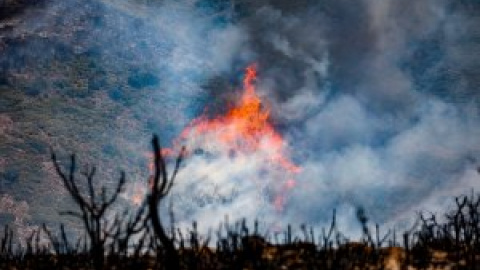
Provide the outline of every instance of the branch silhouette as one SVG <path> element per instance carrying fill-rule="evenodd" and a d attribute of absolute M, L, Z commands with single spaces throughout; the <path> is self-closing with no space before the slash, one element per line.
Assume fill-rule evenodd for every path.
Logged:
<path fill-rule="evenodd" d="M 72 211 L 61 212 L 60 214 L 73 216 L 83 221 L 84 226 L 90 242 L 90 251 L 95 269 L 102 269 L 104 264 L 104 259 L 108 234 L 115 227 L 115 222 L 110 221 L 106 216 L 107 210 L 111 209 L 116 201 L 120 193 L 122 192 L 126 181 L 125 174 L 122 170 L 120 178 L 112 194 L 108 196 L 106 187 L 102 186 L 99 193 L 95 191 L 93 181 L 96 171 L 96 167 L 87 168 L 83 174 L 87 181 L 87 186 L 88 192 L 82 192 L 76 182 L 76 159 L 74 154 L 70 155 L 70 166 L 67 173 L 62 169 L 57 159 L 56 154 L 52 151 L 51 158 L 57 173 L 60 177 L 65 187 L 79 208 L 80 212 Z"/>
<path fill-rule="evenodd" d="M 150 182 L 150 191 L 148 197 L 149 215 L 154 232 L 156 236 L 160 241 L 165 252 L 166 260 L 165 258 L 166 269 L 180 269 L 180 263 L 179 256 L 174 244 L 173 236 L 169 237 L 159 215 L 159 207 L 162 201 L 170 191 L 173 185 L 185 153 L 185 147 L 182 148 L 176 160 L 175 167 L 171 176 L 169 179 L 164 157 L 163 157 L 158 136 L 154 135 L 152 143 L 154 154 L 154 162 L 155 170 Z"/>

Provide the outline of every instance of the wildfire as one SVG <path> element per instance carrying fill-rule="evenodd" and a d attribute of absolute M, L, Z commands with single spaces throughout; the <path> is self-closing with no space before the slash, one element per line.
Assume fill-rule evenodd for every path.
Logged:
<path fill-rule="evenodd" d="M 260 152 L 265 159 L 261 161 L 267 166 L 272 167 L 280 171 L 282 176 L 291 176 L 292 178 L 287 178 L 276 187 L 277 190 L 272 202 L 277 210 L 282 210 L 284 206 L 287 192 L 296 185 L 296 181 L 293 179 L 294 174 L 298 173 L 301 169 L 287 158 L 286 149 L 286 143 L 283 138 L 275 129 L 269 120 L 270 112 L 263 104 L 256 92 L 255 82 L 257 77 L 256 65 L 251 65 L 246 68 L 246 72 L 243 81 L 243 93 L 237 104 L 228 110 L 225 114 L 210 118 L 205 115 L 203 115 L 193 120 L 181 133 L 177 139 L 173 141 L 174 149 L 181 145 L 185 145 L 188 151 L 199 149 L 206 150 L 219 149 L 233 158 L 239 155 L 249 155 Z M 172 156 L 174 152 L 171 148 L 166 148 L 161 151 L 166 156 Z"/>

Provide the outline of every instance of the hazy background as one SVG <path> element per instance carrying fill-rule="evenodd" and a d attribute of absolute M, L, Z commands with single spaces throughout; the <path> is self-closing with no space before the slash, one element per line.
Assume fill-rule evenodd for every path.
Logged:
<path fill-rule="evenodd" d="M 265 177 L 265 166 L 257 154 L 231 161 L 223 155 L 214 156 L 196 155 L 186 160 L 172 195 L 177 221 L 181 225 L 197 220 L 202 228 L 215 227 L 228 214 L 230 220 L 260 217 L 266 229 L 288 223 L 320 226 L 329 220 L 333 208 L 337 208 L 343 228 L 353 233 L 357 230 L 355 208 L 364 207 L 370 219 L 387 227 L 405 228 L 418 210 L 444 211 L 454 195 L 465 193 L 479 186 L 480 177 L 477 172 L 480 156 L 480 2 L 472 0 L 439 0 L 411 1 L 376 0 L 295 0 L 186 0 L 180 1 L 114 0 L 0 1 L 0 220 L 0 224 L 14 223 L 21 234 L 42 222 L 53 224 L 61 220 L 56 211 L 71 204 L 52 168 L 49 157 L 49 146 L 64 156 L 75 151 L 82 162 L 99 165 L 99 181 L 106 184 L 114 182 L 121 168 L 126 171 L 130 181 L 129 188 L 123 197 L 128 201 L 135 189 L 141 191 L 147 177 L 151 134 L 158 133 L 167 147 L 187 124 L 208 107 L 210 115 L 220 114 L 240 95 L 243 70 L 249 63 L 258 63 L 258 92 L 271 111 L 273 124 L 284 137 L 286 155 L 303 170 L 295 178 L 298 184 L 289 191 L 285 209 L 280 212 L 273 208 L 268 191 L 278 185 L 273 167 Z"/>

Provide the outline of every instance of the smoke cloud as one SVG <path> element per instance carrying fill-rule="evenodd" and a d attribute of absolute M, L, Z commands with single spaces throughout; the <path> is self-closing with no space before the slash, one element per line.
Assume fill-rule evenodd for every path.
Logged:
<path fill-rule="evenodd" d="M 326 222 L 332 208 L 336 208 L 348 224 L 355 224 L 354 212 L 357 207 L 364 207 L 374 222 L 391 225 L 408 224 L 416 211 L 445 209 L 448 205 L 446 198 L 477 188 L 475 169 L 480 149 L 475 139 L 479 132 L 477 79 L 466 74 L 479 72 L 465 56 L 479 51 L 480 45 L 472 39 L 479 31 L 456 28 L 469 28 L 475 19 L 468 10 L 477 4 L 430 1 L 416 2 L 406 6 L 394 1 L 342 1 L 299 4 L 293 8 L 288 3 L 264 1 L 251 6 L 251 14 L 231 24 L 242 28 L 249 36 L 247 49 L 259 66 L 259 89 L 272 110 L 274 122 L 286 137 L 294 159 L 304 171 L 297 177 L 298 185 L 290 191 L 287 208 L 281 213 L 260 205 L 259 188 L 250 188 L 256 176 L 242 177 L 244 181 L 234 183 L 239 192 L 231 204 L 222 204 L 226 209 L 207 207 L 191 214 L 192 218 L 209 223 L 227 214 L 236 218 L 247 217 L 261 217 L 278 224 L 303 222 L 316 225 Z M 220 160 L 207 161 L 199 166 L 194 160 L 191 166 L 205 168 L 219 186 L 228 187 L 236 173 L 261 172 L 261 168 Z M 198 174 L 187 165 L 183 172 L 188 178 Z M 275 180 L 263 179 L 266 185 L 279 185 Z M 178 193 L 185 192 L 179 183 Z"/>
<path fill-rule="evenodd" d="M 285 148 L 290 159 L 303 170 L 295 176 L 296 185 L 287 192 L 285 208 L 281 211 L 275 209 L 272 200 L 284 178 L 276 168 L 265 168 L 263 152 L 231 158 L 227 149 L 216 149 L 212 155 L 207 152 L 189 157 L 181 170 L 171 198 L 177 222 L 186 227 L 195 219 L 203 231 L 216 227 L 228 215 L 230 220 L 260 218 L 267 228 L 302 223 L 320 226 L 328 222 L 334 207 L 349 232 L 355 230 L 355 209 L 363 207 L 372 221 L 388 226 L 406 226 L 417 210 L 439 211 L 448 207 L 448 198 L 478 188 L 479 175 L 475 172 L 480 154 L 480 121 L 479 117 L 480 55 L 479 5 L 476 1 L 433 0 L 408 2 L 367 0 L 355 1 L 267 1 L 211 1 L 207 0 L 163 1 L 69 1 L 51 2 L 39 11 L 30 11 L 1 27 L 4 40 L 8 41 L 0 59 L 3 84 L 20 85 L 26 94 L 23 111 L 25 115 L 42 115 L 59 96 L 72 107 L 89 110 L 92 125 L 81 125 L 65 116 L 73 117 L 68 109 L 34 121 L 44 124 L 45 131 L 39 141 L 70 151 L 97 147 L 87 142 L 94 138 L 99 145 L 114 145 L 103 152 L 115 152 L 133 172 L 145 171 L 149 135 L 159 131 L 165 146 L 169 146 L 187 124 L 206 110 L 209 117 L 223 113 L 240 95 L 243 70 L 250 62 L 258 65 L 257 91 L 270 111 L 272 123 L 285 140 Z M 0 118 L 7 119 L 8 127 L 0 126 L 0 135 L 5 138 L 4 147 L 12 147 L 16 132 L 20 133 L 28 121 L 4 108 Z M 40 72 L 40 62 L 49 65 L 58 60 L 78 63 L 75 67 Z M 79 76 L 79 84 L 86 82 L 86 88 L 61 84 L 70 76 Z M 4 173 L 14 161 L 0 163 L 0 172 Z M 134 179 L 139 182 L 146 180 L 145 172 Z M 15 103 L 0 102 L 0 106 L 11 108 Z M 95 60 L 82 65 L 84 57 Z M 44 134 L 60 133 L 58 138 Z"/>

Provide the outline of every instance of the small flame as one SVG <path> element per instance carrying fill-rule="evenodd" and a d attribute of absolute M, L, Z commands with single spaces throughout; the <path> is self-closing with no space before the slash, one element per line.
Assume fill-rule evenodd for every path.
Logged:
<path fill-rule="evenodd" d="M 301 168 L 288 159 L 286 153 L 286 144 L 283 138 L 275 129 L 269 120 L 270 112 L 263 104 L 256 92 L 255 82 L 257 77 L 257 72 L 256 65 L 252 64 L 246 68 L 246 72 L 243 82 L 243 93 L 238 103 L 227 111 L 224 115 L 220 115 L 210 119 L 205 114 L 195 119 L 183 130 L 178 138 L 174 142 L 175 148 L 180 145 L 186 145 L 188 151 L 199 147 L 207 149 L 208 145 L 214 144 L 216 149 L 228 150 L 228 155 L 246 155 L 259 152 L 263 153 L 266 157 L 264 161 L 268 166 L 274 166 L 284 172 L 288 175 L 292 175 L 300 172 Z M 277 210 L 282 210 L 285 204 L 287 192 L 296 185 L 296 181 L 292 178 L 285 181 L 285 183 L 279 183 L 278 190 L 272 202 Z M 173 150 L 171 148 L 162 149 L 162 154 L 168 156 L 172 156 Z"/>

